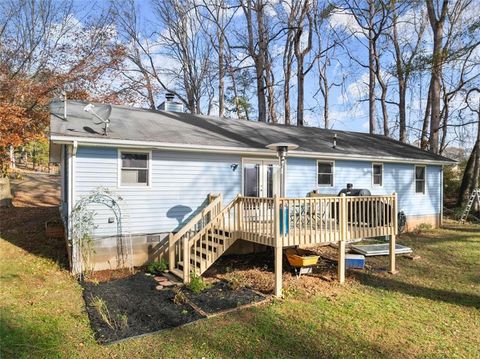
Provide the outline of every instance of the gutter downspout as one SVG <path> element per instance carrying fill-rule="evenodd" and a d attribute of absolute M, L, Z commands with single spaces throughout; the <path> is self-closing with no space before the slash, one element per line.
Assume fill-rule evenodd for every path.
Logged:
<path fill-rule="evenodd" d="M 443 226 L 443 222 L 444 218 L 443 218 L 444 198 L 444 165 L 441 166 L 440 175 L 440 227 Z"/>
<path fill-rule="evenodd" d="M 75 195 L 75 172 L 76 156 L 78 147 L 78 143 L 75 139 L 72 144 L 68 146 L 68 161 L 69 165 L 68 167 L 69 171 L 68 176 L 69 181 L 68 196 L 68 242 L 71 247 L 71 270 L 72 274 L 78 274 L 79 254 L 77 251 L 77 247 L 72 241 L 73 226 L 72 219 L 72 212 L 74 207 Z"/>

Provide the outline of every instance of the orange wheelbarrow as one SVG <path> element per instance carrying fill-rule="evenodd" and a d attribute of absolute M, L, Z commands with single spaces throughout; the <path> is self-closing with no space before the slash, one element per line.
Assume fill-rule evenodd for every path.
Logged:
<path fill-rule="evenodd" d="M 315 254 L 312 252 L 306 250 L 290 248 L 285 251 L 289 264 L 295 269 L 295 273 L 299 278 L 303 274 L 307 274 L 312 272 L 312 267 L 316 265 L 320 256 Z"/>

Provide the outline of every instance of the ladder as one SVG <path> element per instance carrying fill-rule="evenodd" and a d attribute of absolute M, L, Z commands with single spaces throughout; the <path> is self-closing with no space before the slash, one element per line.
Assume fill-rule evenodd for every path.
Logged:
<path fill-rule="evenodd" d="M 475 188 L 477 189 L 474 189 L 471 195 L 468 200 L 466 207 L 461 217 L 460 222 L 463 223 L 464 223 L 467 218 L 473 204 L 475 200 L 476 199 L 479 206 L 480 206 L 480 188 Z"/>

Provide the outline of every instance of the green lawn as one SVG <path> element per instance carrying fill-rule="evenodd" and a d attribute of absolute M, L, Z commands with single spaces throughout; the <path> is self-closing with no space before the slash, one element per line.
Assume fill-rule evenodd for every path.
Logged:
<path fill-rule="evenodd" d="M 364 272 L 348 273 L 347 283 L 342 287 L 332 282 L 323 293 L 311 296 L 289 290 L 286 299 L 191 324 L 184 327 L 107 346 L 99 345 L 94 341 L 82 299 L 81 288 L 65 269 L 62 243 L 47 240 L 41 235 L 43 210 L 23 208 L 0 212 L 3 223 L 0 241 L 0 358 L 50 358 L 173 357 L 177 358 L 194 357 L 245 357 L 250 358 L 317 357 L 480 357 L 480 226 L 430 231 L 420 236 L 401 236 L 398 242 L 413 246 L 420 260 L 397 259 L 399 275 L 391 276 L 377 269 Z M 375 269 L 387 265 L 387 258 L 373 261 Z"/>

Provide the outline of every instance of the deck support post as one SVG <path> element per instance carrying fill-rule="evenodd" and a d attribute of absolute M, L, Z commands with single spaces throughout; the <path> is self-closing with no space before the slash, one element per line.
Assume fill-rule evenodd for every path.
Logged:
<path fill-rule="evenodd" d="M 170 231 L 168 239 L 169 246 L 168 244 L 168 262 L 169 270 L 172 271 L 175 267 L 175 246 L 173 240 L 174 235 Z"/>
<path fill-rule="evenodd" d="M 339 217 L 340 235 L 340 239 L 338 245 L 338 279 L 340 284 L 343 284 L 345 281 L 345 264 L 346 266 L 345 260 L 347 233 L 347 220 L 348 222 L 347 213 L 347 201 L 345 193 L 342 193 L 340 197 L 339 208 Z"/>
<path fill-rule="evenodd" d="M 394 209 L 393 213 L 392 224 L 393 225 L 392 232 L 390 236 L 389 249 L 389 274 L 397 274 L 396 267 L 396 256 L 395 252 L 396 240 L 396 235 L 398 232 L 398 199 L 397 195 L 394 191 L 392 194 L 394 197 L 393 209 Z"/>
<path fill-rule="evenodd" d="M 277 297 L 281 297 L 282 295 L 282 270 L 283 272 L 282 263 L 283 259 L 282 256 L 283 252 L 283 248 L 281 246 L 277 246 L 274 248 L 275 254 L 275 296 Z"/>
<path fill-rule="evenodd" d="M 190 281 L 190 253 L 189 242 L 187 238 L 185 238 L 183 242 L 183 280 L 184 284 L 188 284 Z"/>
<path fill-rule="evenodd" d="M 274 241 L 275 263 L 275 269 L 274 267 L 275 275 L 275 284 L 274 293 L 276 297 L 282 297 L 282 277 L 283 269 L 282 265 L 283 257 L 283 244 L 281 240 L 280 227 L 280 220 L 284 220 L 280 216 L 280 199 L 276 194 L 274 197 Z"/>
<path fill-rule="evenodd" d="M 396 268 L 395 246 L 396 244 L 396 236 L 397 235 L 393 234 L 390 236 L 389 249 L 389 273 L 391 274 L 395 274 L 397 273 Z"/>
<path fill-rule="evenodd" d="M 338 254 L 338 275 L 339 283 L 342 284 L 345 282 L 345 261 L 346 245 L 346 241 L 344 240 L 340 240 L 338 244 L 338 249 L 339 253 Z"/>

